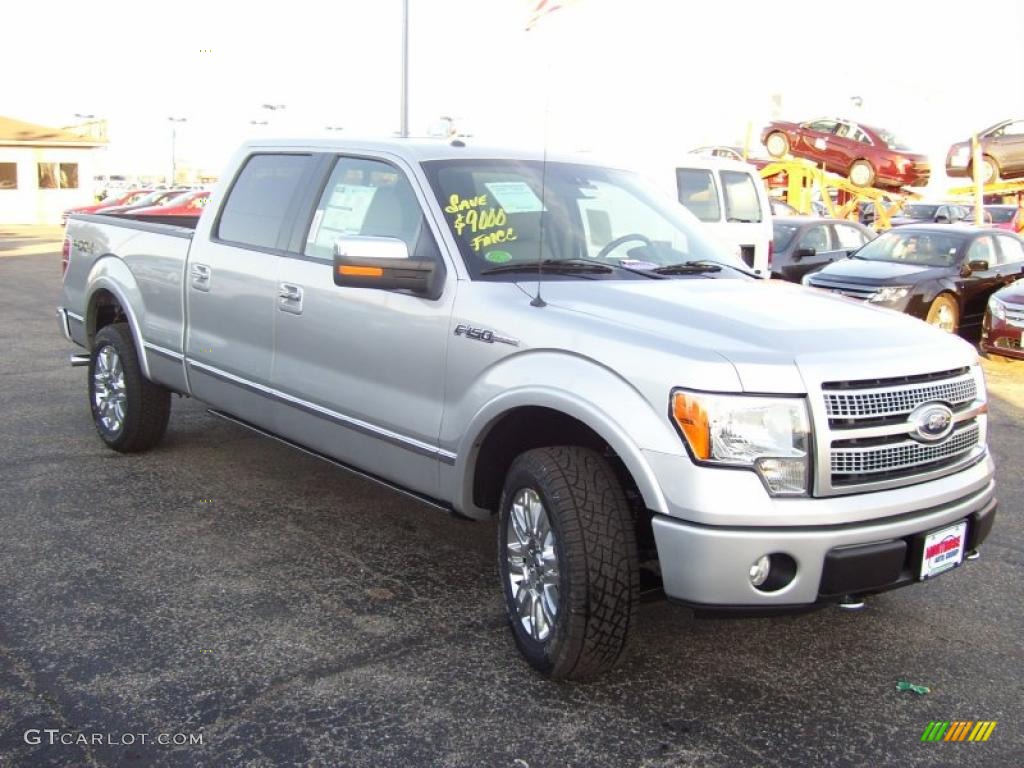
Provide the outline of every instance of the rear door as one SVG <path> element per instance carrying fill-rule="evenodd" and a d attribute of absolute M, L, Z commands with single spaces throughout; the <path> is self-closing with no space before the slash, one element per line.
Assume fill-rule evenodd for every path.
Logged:
<path fill-rule="evenodd" d="M 1008 235 L 999 235 L 995 237 L 999 247 L 998 264 L 996 270 L 999 276 L 1001 287 L 1010 284 L 1021 278 L 1024 271 L 1024 243 L 1019 238 Z"/>
<path fill-rule="evenodd" d="M 766 193 L 761 178 L 750 171 L 722 169 L 719 173 L 721 184 L 725 221 L 732 242 L 739 244 L 741 257 L 747 265 L 763 276 L 768 276 L 768 244 L 772 236 Z"/>
<path fill-rule="evenodd" d="M 190 387 L 195 397 L 246 421 L 273 429 L 273 411 L 267 398 L 271 380 L 278 263 L 285 237 L 290 233 L 296 195 L 309 181 L 314 159 L 310 154 L 254 153 L 245 159 L 208 231 L 197 231 L 189 256 L 185 292 L 187 319 L 185 346 Z"/>
<path fill-rule="evenodd" d="M 1024 171 L 1024 120 L 1019 120 L 1011 123 L 1003 128 L 999 137 L 992 142 L 997 161 L 1004 176 L 1008 173 Z"/>
<path fill-rule="evenodd" d="M 440 253 L 437 233 L 424 213 L 426 198 L 408 169 L 382 156 L 368 155 L 328 157 L 322 192 L 299 228 L 289 253 L 281 258 L 273 310 L 276 331 L 273 385 L 283 399 L 277 432 L 332 457 L 431 496 L 437 495 L 440 462 L 454 459 L 437 448 L 443 411 L 444 362 L 456 282 Z M 333 248 L 335 239 L 346 236 L 388 237 L 403 240 L 413 258 L 434 260 L 447 278 L 442 294 L 437 300 L 401 291 L 335 286 L 333 279 Z"/>

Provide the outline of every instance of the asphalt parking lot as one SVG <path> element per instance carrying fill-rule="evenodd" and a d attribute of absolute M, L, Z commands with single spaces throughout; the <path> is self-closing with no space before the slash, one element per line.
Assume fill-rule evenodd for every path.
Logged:
<path fill-rule="evenodd" d="M 0 765 L 363 766 L 811 766 L 1012 766 L 1024 755 L 1024 580 L 1024 366 L 987 365 L 992 396 L 990 442 L 997 461 L 1001 510 L 981 559 L 928 583 L 878 596 L 859 614 L 828 609 L 807 615 L 766 619 L 695 619 L 688 610 L 657 602 L 643 606 L 632 655 L 622 667 L 596 684 L 553 684 L 540 679 L 519 659 L 505 623 L 494 563 L 495 528 L 449 517 L 211 416 L 195 401 L 175 399 L 167 440 L 149 455 L 126 456 L 107 451 L 94 432 L 86 402 L 84 369 L 67 367 L 69 349 L 53 318 L 60 276 L 59 254 L 30 235 L 18 241 L 0 233 L 0 708 Z M 998 725 L 986 743 L 921 743 L 922 732 L 931 720 L 996 720 Z M 900 679 L 931 687 L 927 696 L 895 690 Z M 160 735 L 203 741 L 199 744 L 155 744 Z M 26 731 L 38 732 L 40 744 L 26 743 Z"/>

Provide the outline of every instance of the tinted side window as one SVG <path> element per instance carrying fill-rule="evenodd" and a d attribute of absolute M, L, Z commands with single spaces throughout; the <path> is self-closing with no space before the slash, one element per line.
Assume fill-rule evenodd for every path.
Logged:
<path fill-rule="evenodd" d="M 305 255 L 328 260 L 333 258 L 334 240 L 348 236 L 367 236 L 396 238 L 405 242 L 410 254 L 418 258 L 439 258 L 434 240 L 425 222 L 422 209 L 413 189 L 404 174 L 392 165 L 376 160 L 343 157 L 338 160 L 318 204 L 307 238 Z"/>
<path fill-rule="evenodd" d="M 308 155 L 264 154 L 250 157 L 229 192 L 220 215 L 217 236 L 224 240 L 264 248 L 275 248 L 290 204 L 300 182 L 313 159 Z"/>
<path fill-rule="evenodd" d="M 822 252 L 831 250 L 828 228 L 822 224 L 809 227 L 802 236 L 797 247 L 803 249 L 808 249 L 813 248 L 818 252 Z"/>
<path fill-rule="evenodd" d="M 701 221 L 710 222 L 718 222 L 721 216 L 717 190 L 712 172 L 704 169 L 695 169 L 679 168 L 676 170 L 678 195 L 679 201 Z"/>
<path fill-rule="evenodd" d="M 983 261 L 988 263 L 990 267 L 995 265 L 996 261 L 996 251 L 994 242 L 992 237 L 988 236 L 984 236 L 976 239 L 971 245 L 966 256 L 968 261 Z"/>
<path fill-rule="evenodd" d="M 838 224 L 833 226 L 837 240 L 838 248 L 846 250 L 857 248 L 867 242 L 868 238 L 864 233 L 854 227 Z"/>
<path fill-rule="evenodd" d="M 722 171 L 721 175 L 724 193 L 727 221 L 750 223 L 756 223 L 762 221 L 762 213 L 754 177 L 749 173 L 737 171 Z"/>
<path fill-rule="evenodd" d="M 1000 264 L 1017 264 L 1024 263 L 1024 243 L 1015 238 L 1006 236 L 998 236 L 1001 254 Z"/>

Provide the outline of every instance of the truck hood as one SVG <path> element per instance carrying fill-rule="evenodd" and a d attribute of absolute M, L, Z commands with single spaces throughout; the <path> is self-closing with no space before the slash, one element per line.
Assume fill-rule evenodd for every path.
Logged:
<path fill-rule="evenodd" d="M 851 258 L 830 263 L 812 276 L 846 282 L 873 285 L 896 284 L 914 284 L 949 275 L 953 271 L 948 267 L 937 267 L 918 264 Z"/>
<path fill-rule="evenodd" d="M 689 279 L 657 281 L 554 281 L 543 284 L 542 295 L 549 305 L 625 327 L 635 336 L 658 336 L 660 346 L 676 350 L 684 357 L 698 349 L 704 356 L 716 353 L 734 366 L 745 391 L 807 393 L 804 373 L 814 368 L 813 379 L 864 378 L 864 374 L 885 376 L 927 371 L 936 365 L 950 367 L 972 364 L 978 357 L 972 346 L 907 315 L 825 292 L 778 281 L 727 279 Z M 521 286 L 532 293 L 535 284 Z"/>

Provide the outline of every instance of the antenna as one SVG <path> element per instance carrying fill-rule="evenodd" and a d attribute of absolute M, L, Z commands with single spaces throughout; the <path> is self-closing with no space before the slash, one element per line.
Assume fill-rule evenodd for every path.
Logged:
<path fill-rule="evenodd" d="M 529 304 L 535 307 L 543 307 L 547 304 L 542 297 L 541 291 L 543 264 L 543 255 L 545 228 L 545 220 L 547 212 L 546 197 L 546 180 L 549 118 L 549 105 L 551 70 L 550 56 L 547 60 L 547 75 L 545 79 L 544 118 L 542 159 L 541 190 L 541 202 L 537 270 L 537 285 L 536 294 Z"/>

